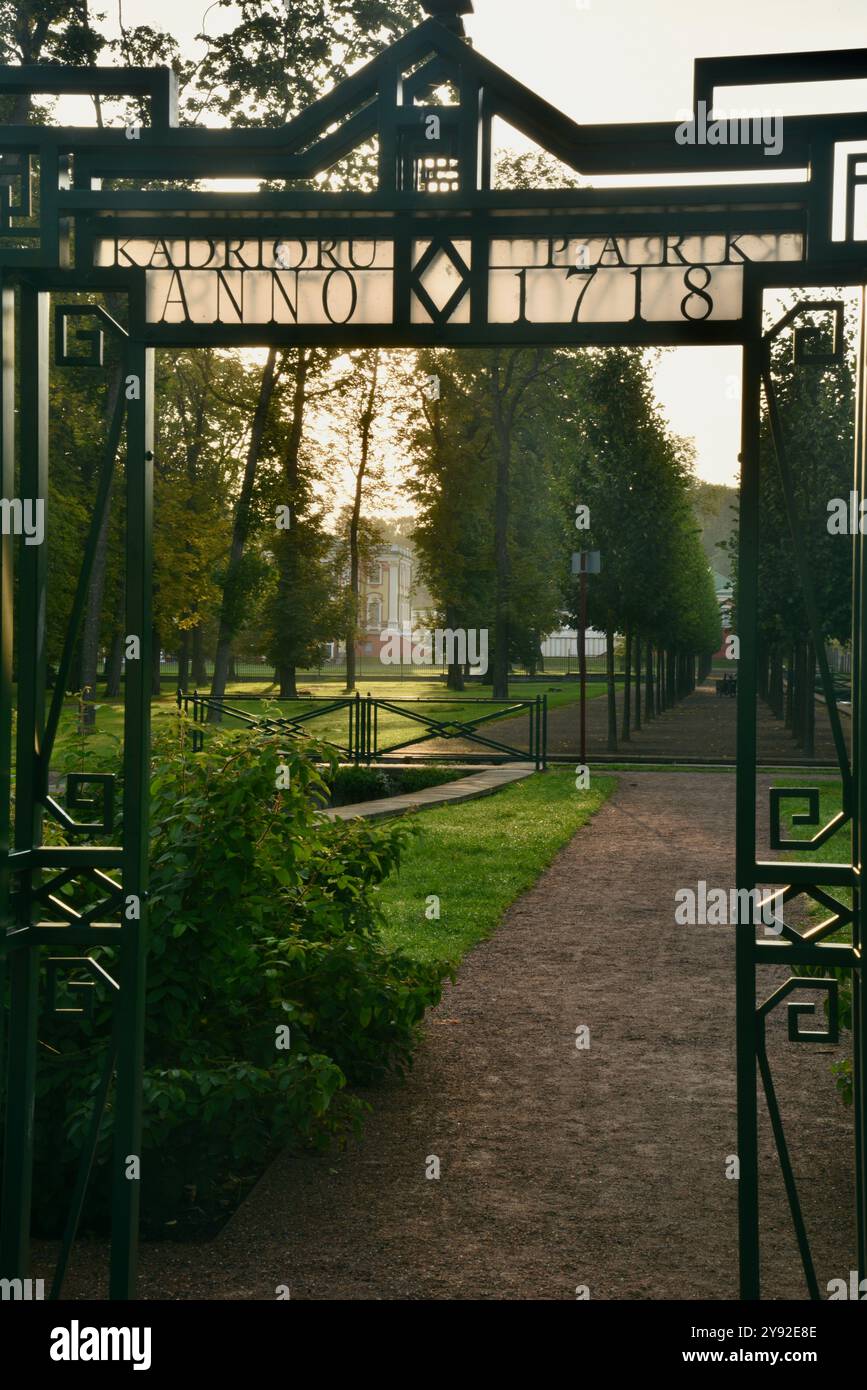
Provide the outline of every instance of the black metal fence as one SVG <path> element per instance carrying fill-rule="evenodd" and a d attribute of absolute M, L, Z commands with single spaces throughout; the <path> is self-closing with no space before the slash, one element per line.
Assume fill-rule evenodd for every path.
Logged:
<path fill-rule="evenodd" d="M 267 696 L 240 695 L 218 698 L 177 690 L 177 707 L 192 719 L 194 751 L 203 748 L 207 724 L 229 722 L 286 734 L 293 738 L 316 737 L 346 761 L 358 764 L 394 761 L 409 754 L 414 761 L 533 762 L 540 772 L 547 767 L 547 696 L 541 695 L 529 700 L 447 699 L 386 700 L 358 694 L 340 699 L 312 698 L 278 702 Z M 335 716 L 341 725 L 345 714 L 345 735 L 332 729 L 320 735 L 312 726 L 315 721 Z M 507 742 L 497 724 L 502 721 L 516 724 L 515 741 Z M 471 718 L 464 717 L 466 706 L 472 706 Z M 263 712 L 255 712 L 256 704 L 266 706 Z M 416 751 L 423 745 L 433 745 L 424 752 Z M 455 744 L 470 745 L 459 750 Z"/>

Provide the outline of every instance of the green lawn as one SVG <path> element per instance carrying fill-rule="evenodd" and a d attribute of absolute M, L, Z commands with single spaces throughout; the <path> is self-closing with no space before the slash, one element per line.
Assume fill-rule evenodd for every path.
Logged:
<path fill-rule="evenodd" d="M 456 965 L 470 948 L 493 933 L 508 906 L 537 880 L 559 850 L 600 807 L 616 786 L 616 779 L 594 776 L 590 790 L 576 791 L 574 770 L 559 769 L 534 776 L 480 801 L 426 811 L 418 819 L 420 833 L 407 852 L 402 867 L 380 890 L 387 923 L 385 937 L 387 944 L 423 961 L 440 960 Z M 440 920 L 428 920 L 425 915 L 427 897 L 434 894 L 440 897 Z"/>

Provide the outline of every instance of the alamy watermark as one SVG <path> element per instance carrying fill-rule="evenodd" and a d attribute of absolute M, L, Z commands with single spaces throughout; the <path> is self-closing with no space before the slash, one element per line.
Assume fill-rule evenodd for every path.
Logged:
<path fill-rule="evenodd" d="M 41 545 L 45 535 L 44 515 L 45 503 L 43 499 L 1 498 L 0 503 L 0 531 L 4 535 L 24 536 L 24 545 L 31 546 Z"/>
<path fill-rule="evenodd" d="M 827 524 L 828 533 L 834 535 L 867 535 L 867 498 L 861 499 L 858 491 L 852 490 L 847 498 L 833 498 L 828 501 L 827 506 L 828 515 Z"/>
<path fill-rule="evenodd" d="M 78 1319 L 72 1319 L 69 1326 L 58 1326 L 52 1330 L 49 1351 L 50 1359 L 57 1362 L 130 1362 L 134 1371 L 150 1369 L 152 1352 L 152 1331 L 150 1327 L 109 1326 L 82 1326 Z"/>
<path fill-rule="evenodd" d="M 780 936 L 785 924 L 775 905 L 776 893 L 763 899 L 758 889 L 717 888 L 709 887 L 703 879 L 693 888 L 680 888 L 675 891 L 675 922 L 680 925 L 764 925 L 765 935 Z"/>
<path fill-rule="evenodd" d="M 684 117 L 675 132 L 675 139 L 679 145 L 717 146 L 726 145 L 760 145 L 766 158 L 779 156 L 783 148 L 783 114 L 778 111 L 764 111 L 734 112 L 718 117 L 713 115 L 705 101 L 699 101 L 695 112 L 678 111 L 678 117 Z"/>
<path fill-rule="evenodd" d="M 859 1279 L 859 1272 L 852 1269 L 849 1273 L 848 1285 L 846 1280 L 842 1278 L 832 1278 L 826 1285 L 830 1301 L 843 1300 L 863 1301 L 867 1300 L 867 1278 Z"/>
<path fill-rule="evenodd" d="M 0 1282 L 0 1301 L 42 1301 L 45 1297 L 45 1281 L 41 1279 L 2 1278 Z"/>
<path fill-rule="evenodd" d="M 383 665 L 448 666 L 456 665 L 468 667 L 476 674 L 483 675 L 488 671 L 488 629 L 478 629 L 412 629 L 405 624 L 401 632 L 382 631 L 380 635 L 380 660 Z"/>

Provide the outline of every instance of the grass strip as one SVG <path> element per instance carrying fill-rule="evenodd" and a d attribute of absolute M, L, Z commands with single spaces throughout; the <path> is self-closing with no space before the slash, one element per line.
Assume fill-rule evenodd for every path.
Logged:
<path fill-rule="evenodd" d="M 602 805 L 616 786 L 616 779 L 594 776 L 590 790 L 576 791 L 574 769 L 556 769 L 510 786 L 492 796 L 464 804 L 431 809 L 418 818 L 419 834 L 406 853 L 402 867 L 379 891 L 386 918 L 385 941 L 391 947 L 422 961 L 443 961 L 455 966 L 469 950 L 494 932 L 509 905 L 534 884 L 559 851 Z M 439 898 L 440 920 L 427 919 L 432 894 Z"/>

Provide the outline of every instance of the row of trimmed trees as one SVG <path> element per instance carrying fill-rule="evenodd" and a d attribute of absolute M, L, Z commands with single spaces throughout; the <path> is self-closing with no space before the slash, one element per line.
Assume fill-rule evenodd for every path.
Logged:
<path fill-rule="evenodd" d="M 767 411 L 763 412 L 760 440 L 761 466 L 758 569 L 758 691 L 807 757 L 815 752 L 817 654 L 804 591 L 802 567 L 809 577 L 822 641 L 848 644 L 851 636 L 852 556 L 850 539 L 829 528 L 829 503 L 836 498 L 848 500 L 853 478 L 855 377 L 851 324 L 848 348 L 839 361 L 822 367 L 794 364 L 792 333 L 781 334 L 772 344 L 771 369 L 798 522 L 798 534 L 793 538 L 785 497 L 781 468 Z M 737 545 L 737 530 L 728 543 L 733 554 Z M 735 585 L 735 624 L 737 620 L 737 589 Z M 792 301 L 811 296 L 795 293 Z"/>
<path fill-rule="evenodd" d="M 420 355 L 420 377 L 439 381 L 438 400 L 419 396 L 411 431 L 413 472 L 408 485 L 420 514 L 415 536 L 428 584 L 448 627 L 484 626 L 492 614 L 491 679 L 495 698 L 508 697 L 510 663 L 541 664 L 540 639 L 564 621 L 579 623 L 578 581 L 571 576 L 571 552 L 584 548 L 602 551 L 602 572 L 589 578 L 588 622 L 608 635 L 608 748 L 692 690 L 721 642 L 720 616 L 711 572 L 702 548 L 690 497 L 692 459 L 687 445 L 666 429 L 653 400 L 650 363 L 643 353 L 622 349 L 590 351 L 512 349 L 474 352 L 443 350 Z M 618 729 L 615 683 L 615 641 L 623 635 L 624 700 Z M 453 670 L 448 682 L 459 689 L 463 672 Z"/>

